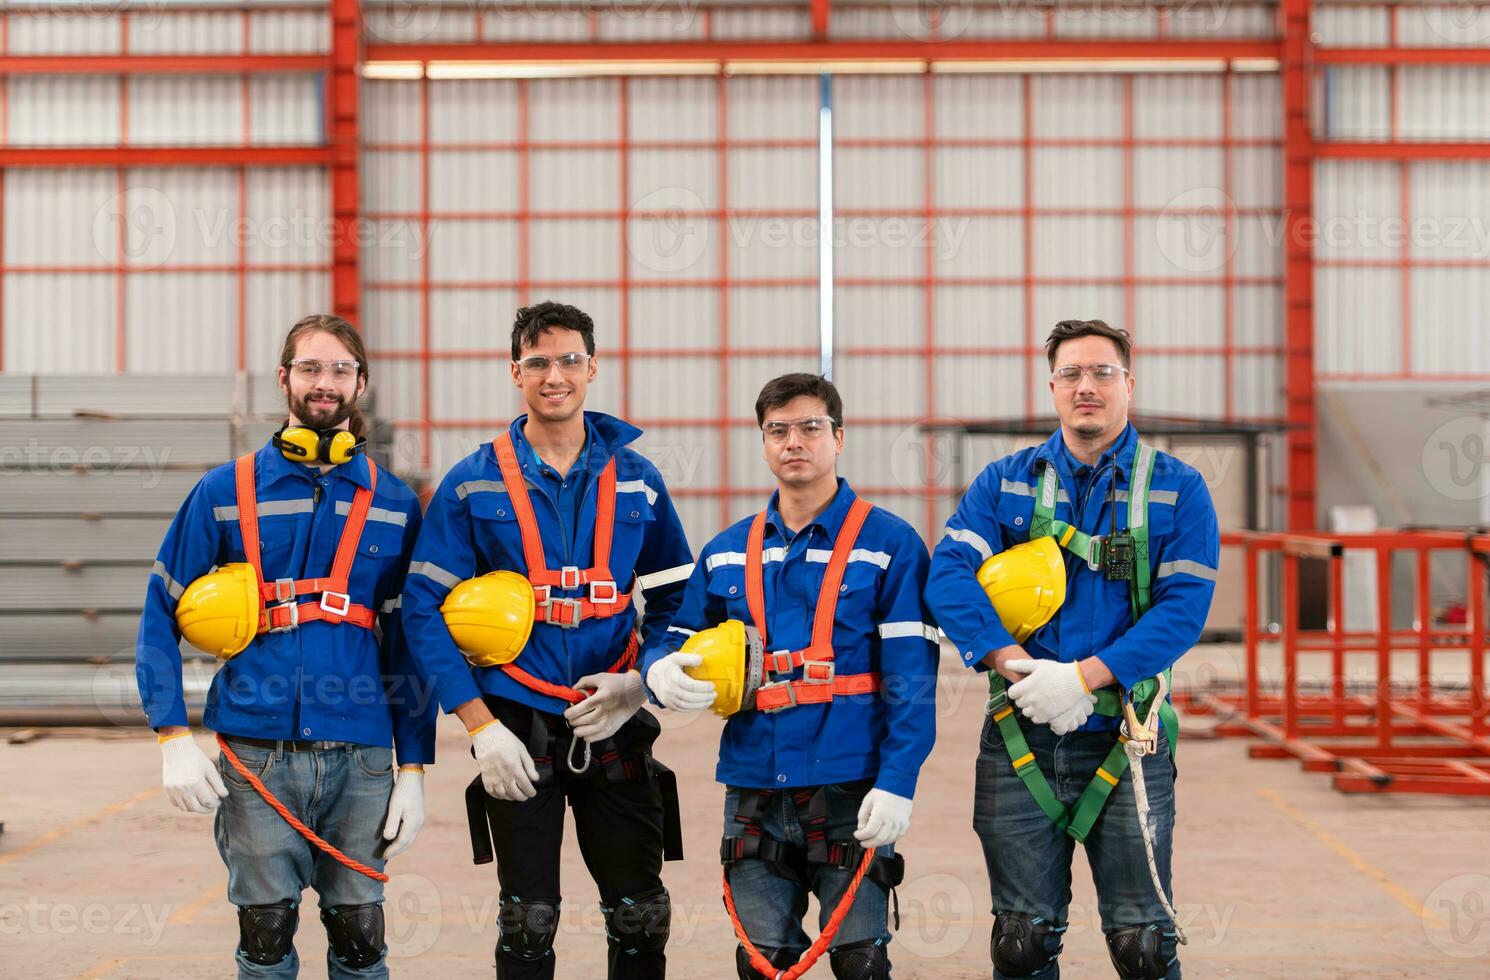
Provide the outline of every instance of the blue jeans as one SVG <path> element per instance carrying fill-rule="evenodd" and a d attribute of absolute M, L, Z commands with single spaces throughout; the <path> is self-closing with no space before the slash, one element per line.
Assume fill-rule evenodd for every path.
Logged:
<path fill-rule="evenodd" d="M 239 908 L 288 901 L 299 905 L 304 888 L 314 887 L 321 907 L 374 904 L 383 901 L 383 884 L 338 863 L 292 828 L 222 756 L 217 766 L 230 793 L 219 808 L 215 819 L 217 847 L 228 869 L 228 900 Z M 330 742 L 320 750 L 296 752 L 246 745 L 227 739 L 241 762 L 304 824 L 350 857 L 381 872 L 385 863 L 376 853 L 393 783 L 392 752 L 390 748 Z M 290 980 L 298 976 L 299 960 L 293 948 L 283 960 L 268 967 L 251 962 L 237 949 L 238 977 Z M 329 980 L 366 980 L 387 978 L 386 947 L 377 962 L 359 971 L 342 964 L 328 947 L 327 968 Z"/>
<path fill-rule="evenodd" d="M 1057 955 L 1069 910 L 1074 839 L 1053 825 L 1014 770 L 999 729 L 990 716 L 984 722 L 976 768 L 973 826 L 981 840 L 990 881 L 993 914 L 1016 912 L 1045 920 L 1054 928 L 1045 938 L 1045 949 L 1053 955 L 1048 966 L 1026 976 L 1032 980 L 1055 980 L 1059 975 Z M 1108 935 L 1124 927 L 1158 924 L 1162 938 L 1162 956 L 1168 964 L 1165 980 L 1181 978 L 1173 927 L 1158 898 L 1148 868 L 1129 770 L 1114 787 L 1084 844 L 1097 892 L 1102 931 Z M 1049 727 L 1020 719 L 1022 733 L 1058 800 L 1069 808 L 1077 802 L 1115 742 L 1117 732 L 1079 732 L 1057 737 Z M 1167 737 L 1161 733 L 1158 752 L 1144 758 L 1143 771 L 1150 808 L 1149 821 L 1158 872 L 1166 894 L 1170 895 L 1175 769 L 1169 758 Z M 1013 980 L 994 966 L 994 980 Z"/>
<path fill-rule="evenodd" d="M 817 897 L 820 906 L 819 929 L 826 924 L 855 871 L 826 865 L 814 868 L 809 882 L 802 884 L 776 874 L 767 862 L 755 859 L 736 861 L 730 869 L 729 878 L 738 917 L 754 945 L 788 951 L 797 957 L 813 943 L 801 926 L 807 909 L 809 891 Z M 882 886 L 865 876 L 835 937 L 831 948 L 875 939 L 888 944 L 888 893 Z M 872 779 L 826 786 L 827 819 L 826 834 L 828 841 L 853 840 L 859 806 L 872 784 Z M 774 791 L 762 815 L 763 832 L 769 837 L 801 847 L 807 842 L 789 790 Z M 739 837 L 742 827 L 735 820 L 742 790 L 727 786 L 724 807 L 724 836 Z M 879 848 L 876 855 L 888 857 L 894 855 L 893 844 Z"/>

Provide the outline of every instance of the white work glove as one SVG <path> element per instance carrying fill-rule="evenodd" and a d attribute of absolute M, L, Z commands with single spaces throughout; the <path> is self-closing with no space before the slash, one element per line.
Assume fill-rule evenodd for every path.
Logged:
<path fill-rule="evenodd" d="M 640 672 L 630 670 L 623 674 L 607 672 L 583 676 L 573 685 L 576 689 L 593 691 L 585 700 L 568 708 L 564 714 L 575 735 L 591 743 L 602 741 L 615 734 L 636 712 L 647 699 Z"/>
<path fill-rule="evenodd" d="M 388 842 L 383 854 L 384 859 L 390 859 L 408 849 L 414 842 L 425 822 L 425 811 L 423 787 L 423 771 L 412 770 L 400 770 L 390 797 L 387 816 L 383 830 L 383 839 Z"/>
<path fill-rule="evenodd" d="M 216 766 L 196 744 L 190 733 L 169 737 L 160 744 L 163 759 L 162 778 L 164 789 L 171 803 L 181 810 L 204 814 L 213 813 L 229 793 Z"/>
<path fill-rule="evenodd" d="M 526 747 L 520 739 L 497 720 L 475 731 L 472 737 L 473 750 L 480 769 L 484 788 L 489 795 L 500 800 L 521 801 L 533 798 L 536 794 L 535 783 L 538 778 L 537 769 Z"/>
<path fill-rule="evenodd" d="M 869 791 L 864 798 L 858 813 L 858 823 L 854 836 L 864 849 L 869 850 L 892 843 L 902 837 L 909 829 L 913 800 L 876 788 Z"/>
<path fill-rule="evenodd" d="M 1056 735 L 1064 735 L 1079 728 L 1091 714 L 1097 698 L 1088 692 L 1081 678 L 1078 663 L 1046 660 L 1019 659 L 1009 661 L 1006 666 L 1012 671 L 1029 675 L 1008 688 L 1008 694 L 1025 717 L 1038 724 L 1049 724 Z"/>
<path fill-rule="evenodd" d="M 679 652 L 671 653 L 654 663 L 647 673 L 647 684 L 656 698 L 664 707 L 679 711 L 698 711 L 709 707 L 718 696 L 713 684 L 692 678 L 684 672 L 684 666 L 699 666 L 702 662 L 702 655 Z"/>

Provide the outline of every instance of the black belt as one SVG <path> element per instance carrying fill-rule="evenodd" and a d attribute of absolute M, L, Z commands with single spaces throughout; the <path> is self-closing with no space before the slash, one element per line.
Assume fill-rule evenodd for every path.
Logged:
<path fill-rule="evenodd" d="M 343 741 L 305 740 L 279 740 L 255 738 L 232 735 L 223 735 L 229 743 L 264 749 L 296 752 L 321 751 L 344 748 L 352 744 Z"/>

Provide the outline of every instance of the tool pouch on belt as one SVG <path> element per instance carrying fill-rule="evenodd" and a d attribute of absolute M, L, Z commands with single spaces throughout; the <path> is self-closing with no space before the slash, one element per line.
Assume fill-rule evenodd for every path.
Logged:
<path fill-rule="evenodd" d="M 487 797 L 483 783 L 482 777 L 479 773 L 465 789 L 465 801 L 473 854 L 473 863 L 478 865 L 491 863 L 494 859 L 494 852 L 492 835 L 486 803 Z"/>

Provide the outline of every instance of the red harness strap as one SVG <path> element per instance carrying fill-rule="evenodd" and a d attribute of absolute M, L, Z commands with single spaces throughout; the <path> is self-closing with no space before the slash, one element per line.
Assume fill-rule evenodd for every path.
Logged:
<path fill-rule="evenodd" d="M 525 480 L 508 432 L 494 438 L 493 446 L 520 531 L 528 577 L 535 594 L 535 621 L 572 629 L 587 619 L 612 617 L 628 607 L 632 593 L 621 593 L 609 568 L 616 500 L 616 464 L 613 456 L 601 472 L 597 487 L 596 520 L 593 538 L 593 567 L 584 570 L 571 565 L 554 572 L 547 567 L 542 539 Z M 533 691 L 577 704 L 585 699 L 589 693 L 538 678 L 510 662 L 501 668 L 509 677 Z M 634 666 L 640 643 L 634 630 L 622 655 L 607 671 L 622 674 Z M 551 591 L 554 586 L 567 590 L 588 586 L 588 597 L 576 599 L 553 597 Z"/>
<path fill-rule="evenodd" d="M 631 602 L 631 593 L 621 593 L 609 567 L 616 502 L 616 466 L 614 456 L 601 472 L 597 487 L 596 518 L 593 539 L 593 566 L 587 569 L 568 565 L 556 571 L 547 567 L 542 540 L 526 484 L 509 433 L 504 432 L 494 440 L 493 447 L 521 534 L 528 579 L 534 588 L 536 609 L 535 621 L 573 629 L 586 619 L 611 617 L 625 610 Z M 587 587 L 587 595 L 582 598 L 552 597 L 552 587 L 570 590 Z"/>
<path fill-rule="evenodd" d="M 775 711 L 798 704 L 827 703 L 835 696 L 871 693 L 880 690 L 880 677 L 875 673 L 837 675 L 833 661 L 832 632 L 835 620 L 837 599 L 848 560 L 857 537 L 873 505 L 859 497 L 851 506 L 837 535 L 816 606 L 811 641 L 806 649 L 765 654 L 765 667 L 769 672 L 782 673 L 802 667 L 803 678 L 763 684 L 756 694 L 756 710 Z M 764 532 L 767 518 L 764 511 L 757 515 L 751 527 L 746 546 L 746 601 L 763 646 L 767 643 L 764 591 Z"/>
<path fill-rule="evenodd" d="M 342 532 L 329 576 L 297 580 L 285 578 L 266 583 L 261 563 L 253 453 L 238 458 L 234 464 L 239 523 L 246 558 L 256 574 L 263 606 L 256 633 L 287 631 L 307 622 L 345 623 L 371 629 L 377 620 L 374 610 L 352 602 L 348 593 L 348 581 L 359 541 L 371 506 L 377 479 L 376 463 L 368 457 L 370 488 L 357 488 Z M 294 603 L 295 597 L 320 593 L 319 602 Z"/>

